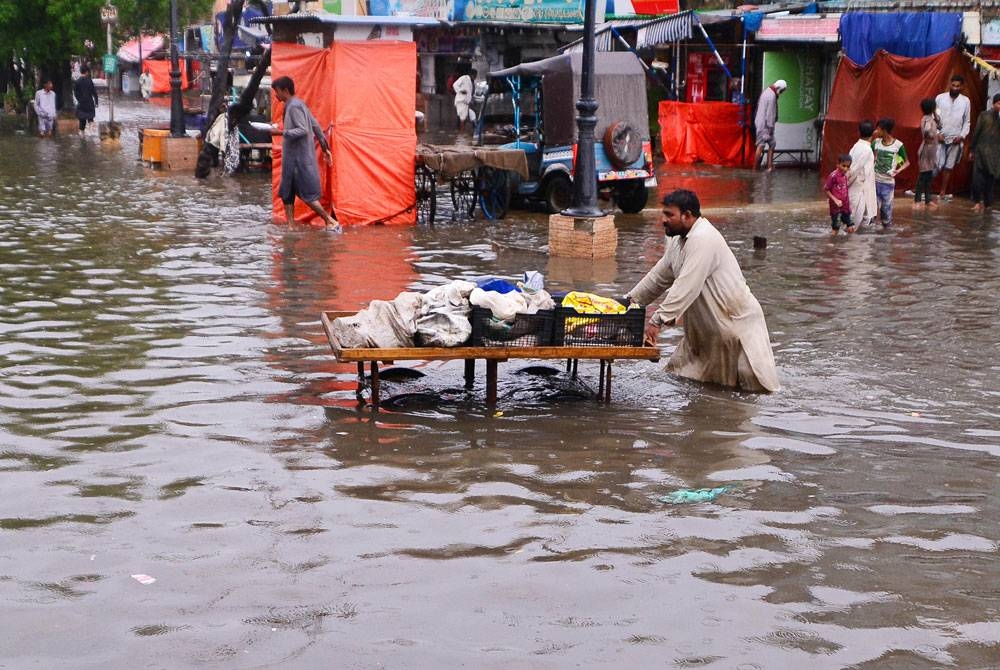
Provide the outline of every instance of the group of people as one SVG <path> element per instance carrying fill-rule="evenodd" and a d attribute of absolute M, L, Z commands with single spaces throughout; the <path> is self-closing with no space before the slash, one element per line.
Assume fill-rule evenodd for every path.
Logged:
<path fill-rule="evenodd" d="M 80 134 L 84 133 L 88 123 L 93 122 L 95 118 L 98 99 L 96 88 L 90 76 L 90 68 L 85 65 L 80 68 L 80 77 L 74 82 L 73 91 L 76 102 L 76 116 L 78 120 Z M 34 109 L 38 122 L 38 132 L 40 137 L 52 137 L 57 115 L 57 100 L 51 79 L 44 79 L 42 88 L 36 91 L 34 99 Z"/>
<path fill-rule="evenodd" d="M 859 124 L 859 138 L 849 152 L 838 157 L 836 169 L 827 176 L 823 187 L 829 203 L 832 233 L 836 235 L 842 227 L 849 233 L 864 225 L 879 222 L 884 228 L 892 227 L 895 177 L 910 165 L 906 147 L 894 134 L 895 120 L 884 116 L 874 123 L 866 119 Z M 936 97 L 921 100 L 921 143 L 917 154 L 918 176 L 913 193 L 915 209 L 938 207 L 932 195 L 931 183 L 936 173 L 942 174 L 939 201 L 946 202 L 954 198 L 949 191 L 952 172 L 962 158 L 971 123 L 971 102 L 963 92 L 965 81 L 961 75 L 955 75 L 950 80 L 949 89 Z M 979 212 L 992 204 L 992 194 L 995 182 L 1000 176 L 1000 94 L 994 96 L 991 109 L 980 115 L 968 146 L 968 160 L 973 162 L 972 198 L 974 211 Z"/>

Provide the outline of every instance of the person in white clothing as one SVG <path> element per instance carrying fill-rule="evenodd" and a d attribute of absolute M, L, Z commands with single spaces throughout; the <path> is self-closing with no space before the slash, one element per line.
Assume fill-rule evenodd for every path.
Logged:
<path fill-rule="evenodd" d="M 778 115 L 778 98 L 787 88 L 787 83 L 782 78 L 763 90 L 759 98 L 754 123 L 756 131 L 755 141 L 756 145 L 753 167 L 754 171 L 760 169 L 764 151 L 768 151 L 767 172 L 773 170 L 774 153 L 776 145 L 774 132 Z"/>
<path fill-rule="evenodd" d="M 950 200 L 952 196 L 948 191 L 951 172 L 962 156 L 964 142 L 970 131 L 971 119 L 971 104 L 969 98 L 962 93 L 964 86 L 964 77 L 956 74 L 950 80 L 949 90 L 938 95 L 935 100 L 941 123 L 941 133 L 943 140 L 939 146 L 939 164 L 942 174 L 940 200 Z"/>
<path fill-rule="evenodd" d="M 781 389 L 762 308 L 748 287 L 735 256 L 721 234 L 701 213 L 697 194 L 687 190 L 675 190 L 663 198 L 662 221 L 667 238 L 664 255 L 639 283 L 629 291 L 627 299 L 647 306 L 666 291 L 664 298 L 652 315 L 645 332 L 645 342 L 655 347 L 660 328 L 665 325 L 683 324 L 684 336 L 670 358 L 667 369 L 682 377 L 733 387 L 752 392 L 773 392 Z"/>
<path fill-rule="evenodd" d="M 475 114 L 471 109 L 475 87 L 474 81 L 477 73 L 475 69 L 468 74 L 463 74 L 454 82 L 453 87 L 455 95 L 454 103 L 458 120 L 458 129 L 463 131 L 466 120 L 475 122 Z"/>
<path fill-rule="evenodd" d="M 53 84 L 51 80 L 45 80 L 43 87 L 37 91 L 34 100 L 34 108 L 38 121 L 38 132 L 40 137 L 51 137 L 57 115 L 56 100 L 56 95 L 53 90 Z"/>
<path fill-rule="evenodd" d="M 851 224 L 856 228 L 870 223 L 877 213 L 877 199 L 875 183 L 874 162 L 874 155 L 871 144 L 874 131 L 874 124 L 868 120 L 864 120 L 859 125 L 859 138 L 850 151 L 851 161 L 851 167 L 848 175 L 849 191 L 849 197 L 851 209 Z"/>

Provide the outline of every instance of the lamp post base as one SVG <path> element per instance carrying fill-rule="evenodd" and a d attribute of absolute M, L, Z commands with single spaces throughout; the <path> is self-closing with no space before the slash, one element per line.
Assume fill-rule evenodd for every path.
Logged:
<path fill-rule="evenodd" d="M 614 223 L 614 215 L 608 214 L 596 217 L 578 217 L 561 214 L 552 214 L 549 219 L 549 255 L 556 256 L 596 259 L 614 257 L 618 242 L 617 230 Z"/>

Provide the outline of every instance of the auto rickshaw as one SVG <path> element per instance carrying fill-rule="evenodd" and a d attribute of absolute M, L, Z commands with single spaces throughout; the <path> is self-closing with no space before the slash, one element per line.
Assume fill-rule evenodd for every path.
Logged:
<path fill-rule="evenodd" d="M 502 90 L 497 81 L 504 82 L 510 92 L 513 108 L 513 126 L 509 129 L 514 141 L 505 143 L 504 147 L 523 150 L 528 159 L 530 177 L 526 180 L 504 171 L 480 173 L 479 178 L 479 204 L 487 216 L 504 213 L 510 198 L 539 201 L 549 212 L 558 212 L 570 207 L 577 142 L 576 105 L 579 95 L 583 53 L 567 53 L 539 61 L 522 64 L 490 73 L 491 91 Z M 595 57 L 594 92 L 598 104 L 595 134 L 595 155 L 599 195 L 612 199 L 623 212 L 636 213 L 644 208 L 648 198 L 648 189 L 656 186 L 649 132 L 645 73 L 636 56 L 626 52 L 598 52 Z M 480 144 L 485 139 L 484 127 L 491 119 L 483 111 L 489 109 L 489 93 L 480 108 L 477 132 Z"/>

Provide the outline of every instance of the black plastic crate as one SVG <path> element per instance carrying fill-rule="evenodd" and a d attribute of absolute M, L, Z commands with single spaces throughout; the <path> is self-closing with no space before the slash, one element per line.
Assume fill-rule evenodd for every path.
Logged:
<path fill-rule="evenodd" d="M 473 306 L 469 317 L 472 327 L 471 345 L 487 347 L 523 347 L 548 346 L 552 344 L 554 320 L 555 314 L 554 310 L 541 310 L 533 314 L 518 314 L 511 322 L 505 322 L 495 319 L 490 309 Z"/>
<path fill-rule="evenodd" d="M 634 307 L 621 314 L 584 314 L 577 312 L 573 307 L 556 307 L 553 344 L 557 346 L 590 346 L 594 347 L 609 346 L 642 346 L 643 342 L 647 310 L 643 307 Z"/>

